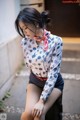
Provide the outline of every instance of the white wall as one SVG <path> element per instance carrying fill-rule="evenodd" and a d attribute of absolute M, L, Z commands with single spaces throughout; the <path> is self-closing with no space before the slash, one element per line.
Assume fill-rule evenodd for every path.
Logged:
<path fill-rule="evenodd" d="M 17 35 L 14 25 L 14 22 L 17 15 L 20 10 L 20 0 L 0 0 L 0 43 L 3 42 L 5 42 L 12 39 L 16 37 Z"/>
<path fill-rule="evenodd" d="M 23 61 L 23 56 L 21 46 L 21 37 L 19 37 L 15 29 L 14 22 L 20 10 L 20 1 L 18 0 L 0 0 L 0 99 L 2 99 L 6 91 L 7 91 L 11 88 L 13 81 L 13 79 L 12 79 L 20 66 L 22 65 Z"/>

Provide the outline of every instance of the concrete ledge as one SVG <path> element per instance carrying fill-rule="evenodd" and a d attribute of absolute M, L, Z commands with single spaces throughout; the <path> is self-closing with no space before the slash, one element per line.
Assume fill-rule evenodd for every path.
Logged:
<path fill-rule="evenodd" d="M 63 50 L 73 50 L 80 51 L 80 43 L 63 43 L 64 45 L 63 46 Z"/>
<path fill-rule="evenodd" d="M 63 49 L 66 50 L 74 50 L 75 52 L 75 50 L 79 51 L 80 49 L 80 38 L 67 37 L 62 37 L 63 41 Z"/>
<path fill-rule="evenodd" d="M 15 79 L 13 79 L 15 75 L 14 74 L 11 78 L 6 81 L 0 89 L 0 98 L 1 100 L 4 96 L 6 92 L 10 90 L 13 83 L 13 80 Z"/>
<path fill-rule="evenodd" d="M 76 113 L 80 114 L 80 91 L 79 93 L 80 89 L 80 80 L 75 80 L 71 79 L 73 80 L 67 80 L 63 81 L 65 82 L 64 86 L 63 97 L 63 111 L 64 113 L 68 113 L 75 114 L 73 113 L 77 114 Z"/>

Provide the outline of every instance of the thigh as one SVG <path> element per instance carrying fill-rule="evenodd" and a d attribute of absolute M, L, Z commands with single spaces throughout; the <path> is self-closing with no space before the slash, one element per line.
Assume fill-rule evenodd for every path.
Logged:
<path fill-rule="evenodd" d="M 27 111 L 31 111 L 36 103 L 37 103 L 40 97 L 41 92 L 42 90 L 40 88 L 33 84 L 28 84 L 27 89 L 26 102 L 25 109 L 25 113 Z"/>
<path fill-rule="evenodd" d="M 51 94 L 45 104 L 43 113 L 46 114 L 47 112 L 55 102 L 60 96 L 62 94 L 61 90 L 57 89 L 59 88 L 54 88 L 52 92 L 51 93 Z"/>

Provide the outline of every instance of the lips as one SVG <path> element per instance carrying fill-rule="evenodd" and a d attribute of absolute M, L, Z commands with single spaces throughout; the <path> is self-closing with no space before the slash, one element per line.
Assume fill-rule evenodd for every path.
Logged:
<path fill-rule="evenodd" d="M 39 42 L 42 41 L 41 37 L 39 36 L 34 36 L 34 39 Z"/>
<path fill-rule="evenodd" d="M 30 38 L 30 35 L 26 35 L 27 38 Z"/>
<path fill-rule="evenodd" d="M 30 37 L 30 35 L 27 35 L 27 37 Z"/>

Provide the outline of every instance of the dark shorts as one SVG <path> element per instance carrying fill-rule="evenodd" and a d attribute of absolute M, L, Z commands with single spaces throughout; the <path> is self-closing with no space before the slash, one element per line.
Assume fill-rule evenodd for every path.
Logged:
<path fill-rule="evenodd" d="M 41 81 L 41 80 L 37 78 L 35 74 L 31 72 L 30 75 L 29 79 L 29 83 L 35 84 L 37 86 L 41 88 L 43 88 L 45 84 L 46 81 Z M 59 72 L 57 80 L 54 87 L 60 89 L 62 91 L 63 91 L 64 85 L 64 81 L 60 73 Z"/>

